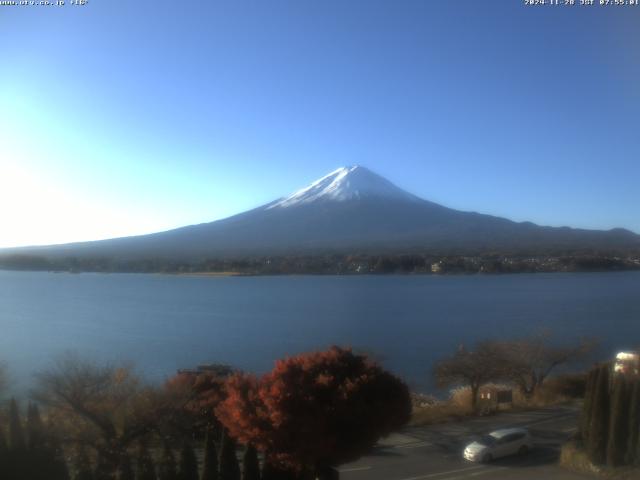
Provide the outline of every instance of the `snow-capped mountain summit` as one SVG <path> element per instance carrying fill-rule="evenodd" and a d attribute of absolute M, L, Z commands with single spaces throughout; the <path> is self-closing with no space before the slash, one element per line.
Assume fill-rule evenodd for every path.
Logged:
<path fill-rule="evenodd" d="M 199 261 L 215 258 L 257 256 L 367 252 L 399 253 L 414 252 L 441 252 L 470 253 L 503 251 L 539 252 L 565 250 L 640 250 L 640 236 L 622 229 L 603 231 L 545 227 L 526 222 L 520 223 L 489 215 L 454 210 L 420 198 L 401 189 L 382 177 L 361 166 L 339 168 L 289 196 L 224 219 L 153 234 L 92 242 L 5 250 L 0 253 L 19 253 L 54 258 L 81 257 L 96 259 L 133 260 L 160 259 Z"/>
<path fill-rule="evenodd" d="M 339 168 L 313 182 L 308 186 L 297 191 L 285 198 L 268 205 L 266 209 L 284 208 L 321 201 L 343 201 L 370 197 L 414 201 L 419 201 L 417 197 L 399 188 L 389 181 L 366 168 L 358 165 Z"/>

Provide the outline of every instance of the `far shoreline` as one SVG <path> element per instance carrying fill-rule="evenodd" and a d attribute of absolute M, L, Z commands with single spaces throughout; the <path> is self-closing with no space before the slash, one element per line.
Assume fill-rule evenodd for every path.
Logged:
<path fill-rule="evenodd" d="M 477 272 L 451 272 L 443 273 L 421 272 L 404 272 L 400 271 L 392 272 L 295 272 L 288 273 L 282 272 L 235 272 L 231 271 L 217 272 L 183 272 L 139 271 L 116 271 L 82 270 L 76 271 L 66 270 L 22 269 L 0 268 L 0 272 L 12 272 L 66 274 L 73 275 L 84 274 L 147 275 L 204 278 L 256 277 L 395 277 L 430 277 L 439 278 L 462 277 L 495 277 L 500 276 L 570 274 L 624 273 L 639 272 L 640 268 L 630 269 L 571 270 L 541 271 Z"/>
<path fill-rule="evenodd" d="M 152 274 L 167 275 L 172 275 L 184 277 L 233 277 L 256 276 L 260 276 L 259 274 L 243 272 L 224 271 L 222 272 L 208 272 L 205 271 L 201 272 L 151 272 Z M 145 273 L 143 272 L 131 272 L 134 273 Z"/>

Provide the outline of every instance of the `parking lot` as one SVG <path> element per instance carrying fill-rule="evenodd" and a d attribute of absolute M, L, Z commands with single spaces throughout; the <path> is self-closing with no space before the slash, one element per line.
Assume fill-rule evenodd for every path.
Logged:
<path fill-rule="evenodd" d="M 544 479 L 575 480 L 593 477 L 566 471 L 557 465 L 561 446 L 575 431 L 579 413 L 577 407 L 564 406 L 525 412 L 511 412 L 430 426 L 408 428 L 381 441 L 371 454 L 351 464 L 340 467 L 341 478 L 349 480 L 456 480 L 482 478 L 524 480 L 540 480 Z M 534 439 L 534 449 L 526 455 L 509 457 L 496 460 L 488 464 L 477 464 L 466 461 L 461 457 L 464 446 L 475 436 L 485 434 L 497 429 L 508 427 L 527 427 Z"/>

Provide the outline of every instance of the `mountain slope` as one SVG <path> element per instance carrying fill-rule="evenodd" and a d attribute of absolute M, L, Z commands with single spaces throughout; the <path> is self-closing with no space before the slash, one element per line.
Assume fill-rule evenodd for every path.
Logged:
<path fill-rule="evenodd" d="M 222 220 L 149 235 L 46 247 L 36 247 L 11 251 L 47 256 L 110 257 L 123 259 L 162 258 L 199 260 L 209 257 L 225 257 L 249 255 L 308 254 L 323 252 L 381 252 L 428 251 L 462 253 L 479 253 L 489 251 L 611 250 L 640 249 L 640 236 L 623 229 L 604 231 L 543 227 L 528 222 L 519 223 L 493 216 L 453 210 L 419 198 L 401 189 L 364 167 L 342 167 L 287 197 L 249 211 Z"/>

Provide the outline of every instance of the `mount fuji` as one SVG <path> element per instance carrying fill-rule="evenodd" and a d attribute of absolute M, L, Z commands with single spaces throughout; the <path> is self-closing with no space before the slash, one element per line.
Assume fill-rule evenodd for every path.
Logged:
<path fill-rule="evenodd" d="M 277 201 L 267 207 L 267 209 L 293 207 L 320 201 L 345 201 L 364 198 L 380 198 L 414 201 L 420 201 L 419 198 L 401 189 L 382 177 L 361 166 L 349 166 L 340 168 L 315 181 L 308 186 L 295 192 L 288 197 Z"/>
<path fill-rule="evenodd" d="M 338 169 L 290 195 L 249 211 L 220 220 L 147 235 L 81 243 L 3 250 L 1 254 L 26 254 L 57 258 L 61 257 L 131 259 L 160 258 L 193 261 L 217 257 L 236 257 L 252 255 L 270 255 L 330 253 L 388 253 L 423 252 L 461 254 L 478 254 L 497 251 L 505 253 L 529 252 L 546 253 L 557 251 L 616 251 L 640 248 L 640 236 L 622 228 L 604 231 L 539 226 L 529 222 L 519 223 L 490 215 L 454 210 L 420 198 L 403 190 L 384 178 L 362 166 L 351 166 Z"/>

